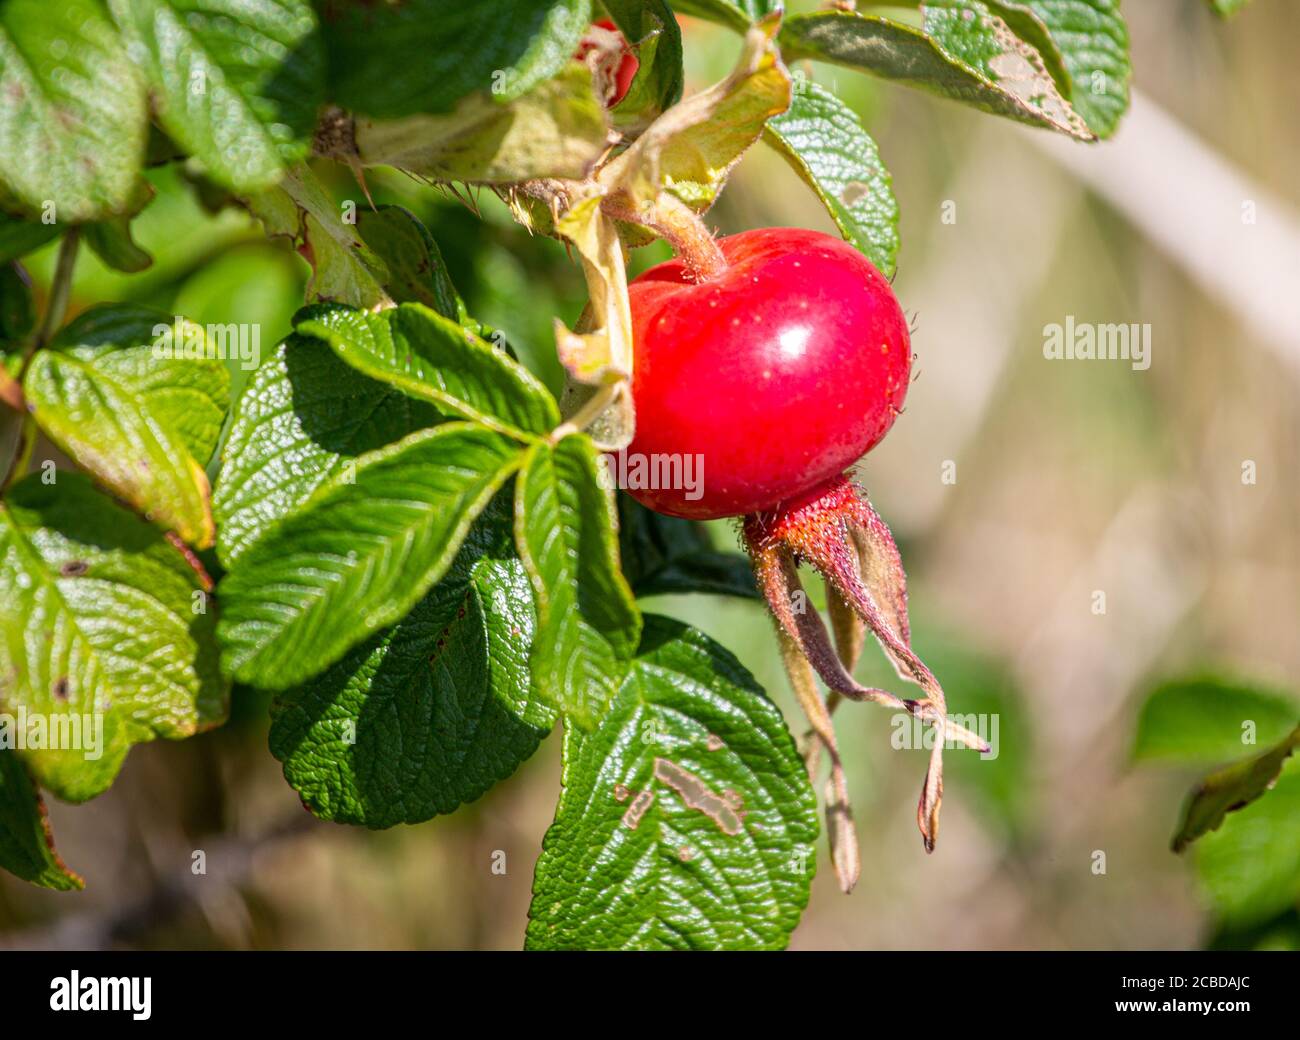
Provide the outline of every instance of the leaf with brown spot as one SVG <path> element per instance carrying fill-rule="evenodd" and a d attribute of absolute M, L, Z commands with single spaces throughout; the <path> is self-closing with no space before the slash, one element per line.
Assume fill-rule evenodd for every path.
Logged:
<path fill-rule="evenodd" d="M 730 654 L 702 634 L 668 618 L 647 617 L 640 651 L 615 698 L 593 732 L 566 727 L 562 797 L 537 865 L 527 938 L 529 949 L 649 948 L 745 949 L 784 947 L 807 899 L 815 862 L 813 844 L 818 828 L 815 796 L 784 720 L 754 680 Z M 630 804 L 610 795 L 619 792 L 640 792 Z"/>
<path fill-rule="evenodd" d="M 81 746 L 20 752 L 40 783 L 64 800 L 81 801 L 99 794 L 110 785 L 131 745 L 156 738 L 181 739 L 225 720 L 229 686 L 217 669 L 214 635 L 215 612 L 193 613 L 193 594 L 202 589 L 197 574 L 160 531 L 94 490 L 85 476 L 66 472 L 51 486 L 33 474 L 11 488 L 0 505 L 0 674 L 13 678 L 0 686 L 0 711 L 15 713 L 21 707 L 45 717 L 51 734 L 57 726 Z"/>

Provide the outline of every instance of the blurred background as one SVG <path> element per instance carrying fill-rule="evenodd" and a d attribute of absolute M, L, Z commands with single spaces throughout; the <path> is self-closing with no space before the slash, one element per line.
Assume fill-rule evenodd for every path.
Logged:
<path fill-rule="evenodd" d="M 1185 794 L 1204 768 L 1133 762 L 1136 719 L 1145 695 L 1161 681 L 1205 673 L 1295 696 L 1300 685 L 1300 138 L 1294 3 L 1259 0 L 1230 22 L 1215 20 L 1202 0 L 1129 0 L 1136 101 L 1114 143 L 1085 147 L 841 69 L 804 67 L 853 106 L 878 142 L 902 210 L 898 296 L 916 320 L 917 377 L 894 433 L 861 465 L 859 475 L 898 538 L 910 576 L 914 646 L 945 684 L 951 709 L 996 723 L 997 758 L 951 754 L 940 847 L 926 857 L 913 819 L 925 752 L 893 749 L 891 719 L 874 706 L 846 704 L 837 718 L 862 844 L 862 883 L 843 897 L 824 857 L 793 948 L 1181 948 L 1216 944 L 1300 947 L 1295 901 L 1233 918 L 1192 851 L 1177 857 L 1168 848 Z M 520 948 L 534 863 L 559 791 L 559 739 L 477 803 L 423 825 L 375 833 L 312 820 L 266 750 L 267 701 L 236 688 L 231 724 L 191 741 L 137 746 L 112 791 L 84 807 L 49 806 L 60 853 L 88 881 L 84 893 L 48 893 L 0 874 L 0 946 L 287 948 Z M 158 197 L 135 223 L 137 241 L 156 258 L 146 273 L 120 276 L 82 251 L 72 307 L 129 299 L 205 322 L 260 321 L 265 352 L 288 330 L 308 270 L 239 210 L 205 211 L 178 170 L 153 171 Z M 411 207 L 434 233 L 473 315 L 506 331 L 527 364 L 557 387 L 551 316 L 573 323 L 585 300 L 581 274 L 558 242 L 528 237 L 489 193 L 476 196 L 482 220 L 458 199 L 397 176 L 370 176 L 374 198 Z M 724 233 L 767 224 L 834 230 L 817 201 L 776 155 L 759 145 L 745 158 L 709 220 Z M 753 671 L 802 732 L 760 605 L 711 597 L 659 597 L 643 604 L 707 630 Z M 1115 361 L 1046 361 L 1042 329 L 1071 315 L 1079 322 L 1151 324 L 1150 370 Z M 685 18 L 689 91 L 724 76 L 740 49 L 734 34 Z M 900 685 L 870 646 L 858 676 L 876 685 Z M 1282 843 L 1300 879 L 1300 817 Z M 54 267 L 50 249 L 28 264 L 39 288 Z M 633 257 L 636 271 L 667 255 L 656 245 Z M 206 852 L 207 876 L 189 873 L 194 850 Z M 735 531 L 718 524 L 717 543 L 734 548 Z M 357 195 L 347 176 L 336 177 L 339 196 Z"/>

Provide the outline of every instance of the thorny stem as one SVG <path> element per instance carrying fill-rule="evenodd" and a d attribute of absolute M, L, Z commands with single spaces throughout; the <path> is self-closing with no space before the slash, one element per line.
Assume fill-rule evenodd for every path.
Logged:
<path fill-rule="evenodd" d="M 661 192 L 655 201 L 636 207 L 627 194 L 621 191 L 605 196 L 601 207 L 608 216 L 645 227 L 666 240 L 689 268 L 697 281 L 704 281 L 718 276 L 727 270 L 728 263 L 717 242 L 699 216 L 686 204 L 667 192 Z"/>

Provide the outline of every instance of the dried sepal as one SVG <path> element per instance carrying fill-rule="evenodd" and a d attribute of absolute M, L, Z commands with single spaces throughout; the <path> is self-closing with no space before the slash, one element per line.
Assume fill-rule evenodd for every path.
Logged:
<path fill-rule="evenodd" d="M 937 840 L 939 815 L 943 793 L 942 754 L 944 742 L 940 733 L 936 733 L 929 764 L 918 801 L 917 820 L 923 839 L 923 843 L 927 853 L 933 853 Z"/>
<path fill-rule="evenodd" d="M 744 534 L 761 590 L 783 632 L 833 693 L 854 700 L 870 701 L 904 711 L 934 726 L 934 742 L 918 808 L 918 823 L 927 852 L 935 848 L 942 795 L 942 751 L 949 739 L 984 752 L 989 747 L 979 736 L 947 719 L 945 696 L 936 678 L 911 649 L 906 604 L 906 581 L 898 551 L 888 528 L 853 485 L 841 479 L 819 493 L 770 513 L 746 517 Z M 846 665 L 856 660 L 854 641 L 860 637 L 845 615 L 851 612 L 874 634 L 901 677 L 917 683 L 927 692 L 923 700 L 902 699 L 884 690 L 861 686 Z M 832 621 L 837 633 L 838 654 L 820 616 L 814 611 L 794 609 L 795 595 L 803 590 L 797 572 L 800 560 L 817 569 L 827 581 Z M 826 713 L 825 725 L 829 725 L 831 708 L 818 698 Z"/>
<path fill-rule="evenodd" d="M 848 894 L 857 883 L 860 873 L 860 854 L 846 778 L 831 718 L 816 682 L 814 670 L 794 639 L 778 626 L 778 635 L 785 669 L 796 698 L 810 724 L 814 738 L 804 751 L 810 781 L 815 781 L 819 759 L 817 752 L 824 747 L 830 760 L 831 774 L 824 792 L 825 811 L 833 866 L 842 891 Z"/>

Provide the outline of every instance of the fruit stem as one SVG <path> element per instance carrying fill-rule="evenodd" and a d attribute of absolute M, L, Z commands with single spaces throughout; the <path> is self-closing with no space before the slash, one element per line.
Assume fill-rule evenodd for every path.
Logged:
<path fill-rule="evenodd" d="M 660 192 L 657 199 L 635 206 L 627 192 L 619 191 L 605 197 L 601 207 L 610 217 L 645 227 L 667 241 L 691 271 L 695 281 L 704 281 L 719 276 L 728 269 L 728 263 L 721 249 L 703 221 L 688 205 L 667 191 Z"/>

